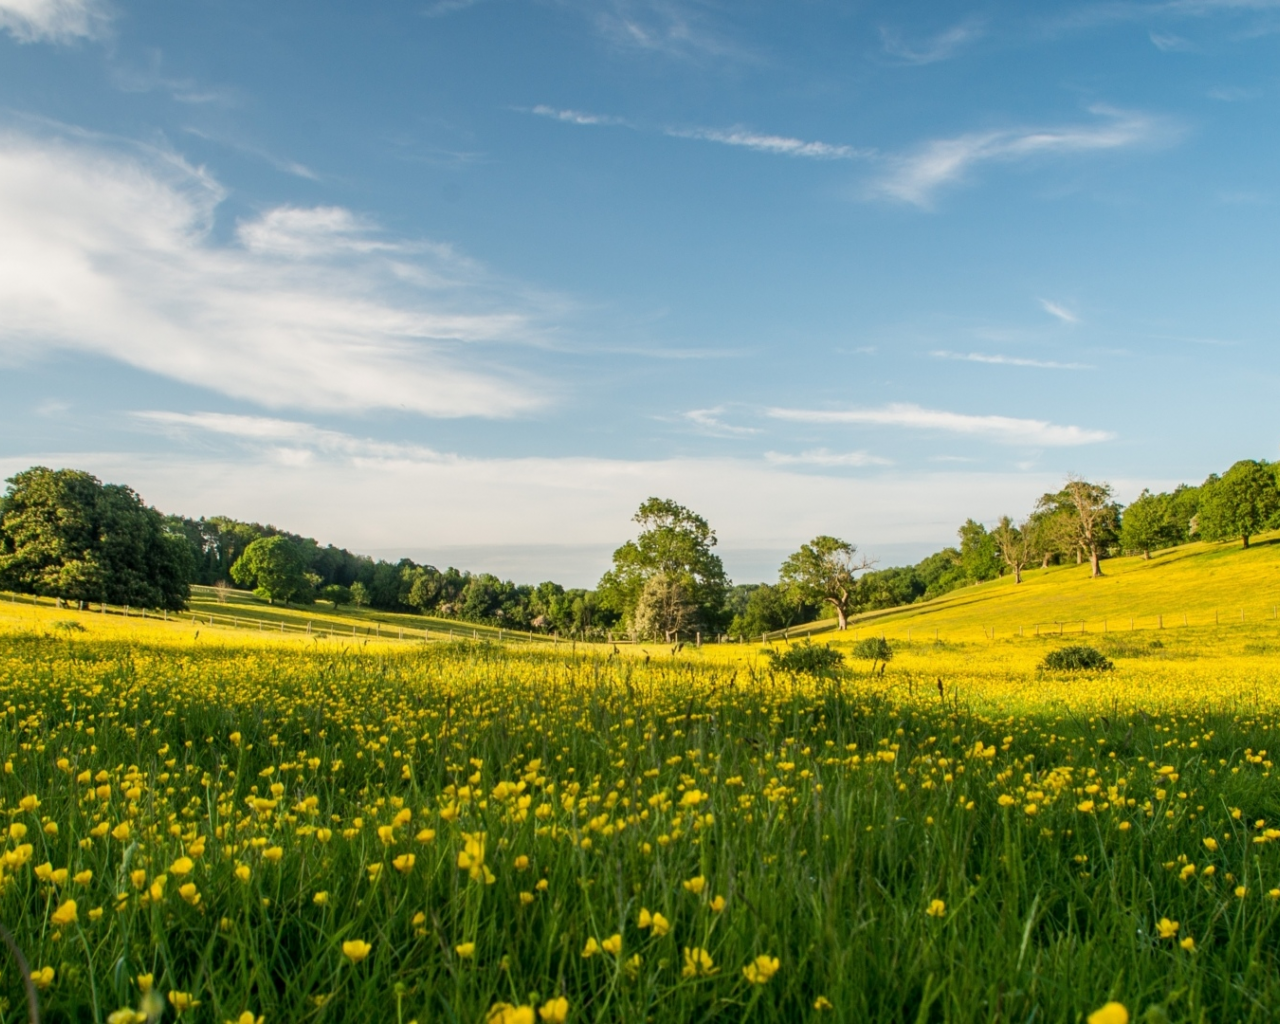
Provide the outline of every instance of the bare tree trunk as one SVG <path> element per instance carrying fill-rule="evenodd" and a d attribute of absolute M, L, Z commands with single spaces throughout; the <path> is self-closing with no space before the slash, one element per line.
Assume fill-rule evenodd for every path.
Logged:
<path fill-rule="evenodd" d="M 1090 551 L 1091 569 L 1091 576 L 1095 578 L 1103 575 L 1100 566 L 1100 559 L 1098 550 L 1094 549 Z"/>
<path fill-rule="evenodd" d="M 1250 537 L 1247 533 L 1242 536 L 1243 544 L 1243 548 L 1247 549 L 1250 545 Z"/>
<path fill-rule="evenodd" d="M 1014 565 L 1015 581 L 1015 585 L 1022 583 L 1022 569 L 1020 565 Z"/>
<path fill-rule="evenodd" d="M 841 632 L 847 629 L 847 617 L 844 608 L 839 605 L 835 605 L 838 621 L 838 628 Z"/>
<path fill-rule="evenodd" d="M 1146 549 L 1144 552 L 1144 560 L 1150 560 L 1151 555 L 1150 554 L 1150 549 Z"/>

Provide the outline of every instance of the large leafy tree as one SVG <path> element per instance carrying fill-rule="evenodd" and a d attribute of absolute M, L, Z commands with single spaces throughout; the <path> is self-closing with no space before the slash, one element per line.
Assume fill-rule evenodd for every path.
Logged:
<path fill-rule="evenodd" d="M 256 593 L 273 603 L 280 601 L 287 604 L 292 600 L 308 593 L 311 589 L 301 554 L 293 543 L 283 536 L 276 535 L 257 539 L 249 544 L 230 570 L 233 581 L 254 589 Z"/>
<path fill-rule="evenodd" d="M 1120 536 L 1121 546 L 1127 552 L 1142 552 L 1145 559 L 1149 559 L 1151 551 L 1176 545 L 1183 539 L 1183 531 L 1179 529 L 1175 519 L 1172 496 L 1164 493 L 1153 494 L 1145 488 L 1141 495 L 1123 511 Z"/>
<path fill-rule="evenodd" d="M 639 508 L 633 519 L 641 528 L 637 538 L 622 545 L 613 553 L 613 566 L 600 580 L 598 591 L 602 605 L 631 622 L 646 584 L 653 577 L 663 577 L 668 587 L 678 583 L 682 599 L 695 609 L 696 616 L 681 618 L 686 623 L 698 622 L 710 626 L 720 623 L 729 582 L 721 560 L 713 550 L 717 542 L 715 534 L 704 518 L 672 500 L 649 498 Z"/>
<path fill-rule="evenodd" d="M 1114 501 L 1111 487 L 1107 483 L 1097 484 L 1072 476 L 1061 491 L 1043 496 L 1038 504 L 1039 511 L 1050 514 L 1053 522 L 1063 531 L 1062 538 L 1069 549 L 1074 549 L 1078 560 L 1089 557 L 1092 577 L 1102 577 L 1100 561 L 1105 549 L 1118 538 L 1120 522 L 1120 508 Z"/>
<path fill-rule="evenodd" d="M 1277 485 L 1276 467 L 1266 462 L 1253 460 L 1242 460 L 1235 463 L 1221 478 L 1208 480 L 1201 490 L 1198 517 L 1198 532 L 1208 540 L 1242 539 L 1243 547 L 1248 548 L 1252 536 L 1274 525 L 1280 514 L 1280 489 Z"/>
<path fill-rule="evenodd" d="M 0 501 L 0 585 L 17 591 L 58 597 L 72 601 L 95 601 L 176 610 L 186 607 L 193 567 L 185 539 L 169 530 L 165 518 L 126 486 L 105 485 L 87 472 L 34 467 L 9 478 L 7 494 Z"/>
<path fill-rule="evenodd" d="M 870 568 L 874 563 L 865 557 L 858 559 L 856 545 L 832 536 L 822 535 L 815 538 L 786 559 L 780 570 L 780 581 L 797 595 L 800 599 L 809 603 L 830 605 L 837 617 L 839 630 L 846 630 L 848 616 L 854 610 L 858 593 L 856 574 Z"/>

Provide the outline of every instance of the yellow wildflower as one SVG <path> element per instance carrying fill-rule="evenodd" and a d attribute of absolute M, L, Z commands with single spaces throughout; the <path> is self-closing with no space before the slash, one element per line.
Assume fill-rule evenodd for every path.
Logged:
<path fill-rule="evenodd" d="M 548 1024 L 564 1024 L 568 1016 L 569 1004 L 568 999 L 562 996 L 547 1000 L 538 1011 L 539 1018 Z"/>
<path fill-rule="evenodd" d="M 780 963 L 778 958 L 762 954 L 756 957 L 753 961 L 743 968 L 743 974 L 747 981 L 753 984 L 764 985 L 779 971 Z"/>
<path fill-rule="evenodd" d="M 1130 1016 L 1125 1006 L 1118 1002 L 1112 1001 L 1105 1004 L 1100 1008 L 1089 1014 L 1087 1018 L 1087 1024 L 1129 1024 Z"/>
<path fill-rule="evenodd" d="M 364 960 L 369 954 L 372 948 L 371 944 L 362 940 L 347 940 L 342 943 L 341 949 L 344 956 L 353 963 L 358 963 Z"/>

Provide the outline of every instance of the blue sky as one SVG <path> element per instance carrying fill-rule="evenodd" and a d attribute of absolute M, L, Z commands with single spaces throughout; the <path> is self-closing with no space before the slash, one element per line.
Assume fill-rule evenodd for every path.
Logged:
<path fill-rule="evenodd" d="M 710 519 L 735 580 L 771 579 L 784 553 L 820 531 L 841 535 L 890 565 L 948 544 L 962 519 L 1020 515 L 1069 472 L 1112 482 L 1123 498 L 1276 452 L 1280 2 L 1241 0 L 1078 4 L 447 0 L 378 4 L 0 0 L 0 471 L 39 463 L 76 466 L 133 486 L 161 510 L 265 520 L 376 555 L 404 554 L 534 580 L 593 583 L 648 494 L 680 499 Z"/>

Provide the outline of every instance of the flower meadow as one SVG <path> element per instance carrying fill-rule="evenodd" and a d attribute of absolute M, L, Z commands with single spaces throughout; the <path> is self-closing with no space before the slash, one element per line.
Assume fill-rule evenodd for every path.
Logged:
<path fill-rule="evenodd" d="M 0 623 L 0 829 L 0 918 L 25 956 L 42 1020 L 341 1021 L 986 1021 L 1269 1020 L 1280 1001 L 1280 807 L 1272 766 L 1280 701 L 1280 628 L 1107 638 L 1115 670 L 1081 677 L 1045 674 L 1035 667 L 1057 638 L 902 645 L 886 667 L 851 661 L 829 678 L 779 673 L 757 648 L 535 650 L 469 643 L 343 645 L 326 640 L 263 642 L 172 626 L 81 626 L 67 615 Z M 28 1020 L 27 996 L 14 959 L 4 960 L 0 1021 Z"/>

